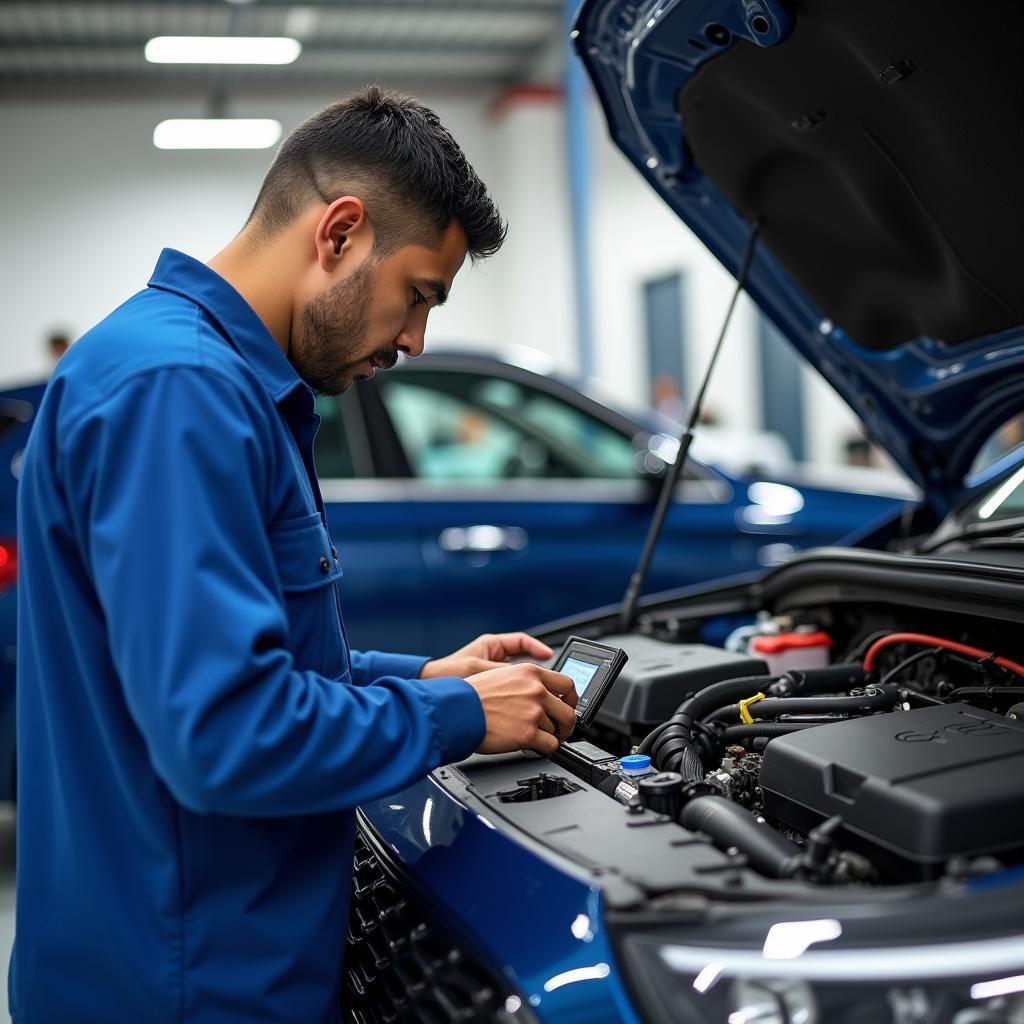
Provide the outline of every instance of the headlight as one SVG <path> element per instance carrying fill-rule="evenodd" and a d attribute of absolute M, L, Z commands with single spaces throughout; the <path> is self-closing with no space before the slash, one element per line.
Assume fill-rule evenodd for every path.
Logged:
<path fill-rule="evenodd" d="M 838 921 L 787 922 L 775 927 L 801 926 L 792 933 L 779 932 L 769 938 L 763 950 L 686 946 L 650 935 L 630 934 L 621 939 L 622 959 L 636 1000 L 647 1024 L 1024 1024 L 1024 939 L 1016 937 L 968 943 L 865 949 L 808 950 L 808 946 L 837 938 Z"/>

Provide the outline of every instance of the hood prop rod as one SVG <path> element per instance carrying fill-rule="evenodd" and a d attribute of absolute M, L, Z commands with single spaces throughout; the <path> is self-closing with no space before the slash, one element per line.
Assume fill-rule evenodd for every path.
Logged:
<path fill-rule="evenodd" d="M 738 298 L 744 287 L 761 225 L 759 217 L 752 224 L 737 273 L 736 286 L 731 297 L 721 329 L 699 389 L 691 406 L 688 422 L 680 438 L 676 459 L 667 468 L 639 562 L 631 577 L 620 607 L 618 629 L 622 633 L 629 632 L 635 624 L 638 602 L 647 579 L 654 552 L 661 535 L 675 488 L 687 459 L 702 409 L 706 392 L 720 353 Z"/>

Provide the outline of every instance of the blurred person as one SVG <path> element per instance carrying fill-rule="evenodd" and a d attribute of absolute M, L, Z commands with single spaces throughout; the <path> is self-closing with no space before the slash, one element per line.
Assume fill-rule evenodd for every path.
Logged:
<path fill-rule="evenodd" d="M 500 438 L 492 439 L 491 421 L 478 410 L 467 408 L 459 411 L 456 422 L 447 425 L 448 429 L 437 433 L 419 454 L 417 472 L 425 478 L 433 480 L 465 480 L 490 481 L 501 475 L 502 465 L 510 455 Z"/>
<path fill-rule="evenodd" d="M 691 412 L 683 398 L 678 382 L 669 374 L 659 374 L 654 380 L 652 390 L 655 411 L 680 425 L 686 423 Z M 706 405 L 701 408 L 697 423 L 702 426 L 717 427 L 721 425 L 720 417 L 714 409 Z"/>
<path fill-rule="evenodd" d="M 1024 416 L 1015 416 L 1002 425 L 985 443 L 981 448 L 975 458 L 972 471 L 977 471 L 986 468 L 1024 444 Z"/>
<path fill-rule="evenodd" d="M 284 140 L 241 233 L 207 264 L 165 249 L 148 286 L 81 338 L 60 362 L 37 416 L 19 487 L 18 850 L 16 939 L 9 975 L 14 1021 L 338 1022 L 357 804 L 400 790 L 439 765 L 470 755 L 530 748 L 549 755 L 572 730 L 576 697 L 570 678 L 533 665 L 506 663 L 513 656 L 551 657 L 550 648 L 525 634 L 488 635 L 441 659 L 350 650 L 341 618 L 338 554 L 329 535 L 313 463 L 314 392 L 334 394 L 422 350 L 428 312 L 444 302 L 465 259 L 488 258 L 502 245 L 506 229 L 487 190 L 436 115 L 412 99 L 369 87 L 309 118 Z M 395 603 L 395 630 L 417 609 Z"/>
<path fill-rule="evenodd" d="M 1024 444 L 1024 417 L 1016 416 L 1005 423 L 997 432 L 998 442 L 1002 450 L 1002 454 L 1006 454 Z"/>
<path fill-rule="evenodd" d="M 53 332 L 47 338 L 46 345 L 46 349 L 52 365 L 54 368 L 70 347 L 71 342 L 68 334 L 64 332 Z"/>
<path fill-rule="evenodd" d="M 890 471 L 895 468 L 887 453 L 863 434 L 859 432 L 855 432 L 847 436 L 842 447 L 844 465 L 858 467 L 865 467 Z"/>
<path fill-rule="evenodd" d="M 683 424 L 687 415 L 687 410 L 681 395 L 678 382 L 670 375 L 665 373 L 656 375 L 652 387 L 654 408 L 657 412 L 678 424 Z"/>
<path fill-rule="evenodd" d="M 725 424 L 717 411 L 709 404 L 700 409 L 690 453 L 698 460 L 724 468 L 738 475 L 783 474 L 793 467 L 793 455 L 786 440 L 777 432 L 732 426 Z M 659 375 L 655 382 L 656 411 L 667 420 L 666 429 L 673 437 L 678 436 L 681 425 L 687 422 L 693 410 L 686 408 L 674 379 L 668 375 Z"/>
<path fill-rule="evenodd" d="M 861 466 L 868 467 L 874 465 L 872 446 L 869 440 L 860 435 L 854 435 L 847 438 L 843 443 L 844 463 L 849 466 Z"/>

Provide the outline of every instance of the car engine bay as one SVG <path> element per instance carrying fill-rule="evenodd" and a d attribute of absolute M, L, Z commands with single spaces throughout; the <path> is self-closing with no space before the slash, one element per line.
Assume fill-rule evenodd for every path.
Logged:
<path fill-rule="evenodd" d="M 476 758 L 443 772 L 449 786 L 457 778 L 494 813 L 569 857 L 637 884 L 649 896 L 681 889 L 764 892 L 764 883 L 837 891 L 976 878 L 1024 864 L 1024 667 L 1009 640 L 1015 632 L 1003 616 L 990 614 L 980 590 L 968 614 L 940 606 L 958 603 L 935 582 L 945 563 L 886 554 L 832 551 L 819 557 L 821 571 L 810 586 L 806 568 L 791 564 L 772 573 L 769 585 L 737 593 L 734 608 L 698 597 L 649 609 L 630 634 L 615 634 L 613 620 L 593 621 L 589 636 L 630 656 L 593 723 L 546 760 L 524 756 L 490 766 Z M 908 594 L 891 587 L 862 600 L 863 583 L 850 584 L 870 562 L 906 577 Z M 650 839 L 658 823 L 671 827 L 657 845 Z M 762 601 L 752 616 L 737 609 Z"/>
<path fill-rule="evenodd" d="M 688 694 L 676 710 L 629 749 L 651 757 L 650 774 L 615 784 L 618 799 L 667 814 L 691 831 L 707 833 L 723 849 L 738 849 L 762 874 L 832 883 L 912 881 L 1000 866 L 999 855 L 1015 860 L 1024 850 L 1024 830 L 1020 825 L 1024 801 L 1016 773 L 1024 766 L 1023 665 L 948 637 L 906 632 L 875 633 L 830 665 L 768 672 L 764 663 L 702 645 L 672 647 L 651 638 L 609 637 L 604 642 L 633 648 L 631 673 L 617 691 L 619 715 L 603 719 L 633 729 L 643 723 L 621 713 L 626 707 L 657 708 L 667 688 Z M 827 637 L 816 621 L 802 622 L 764 618 L 750 640 L 768 636 L 783 643 Z M 607 790 L 619 771 L 610 767 L 598 787 Z M 562 763 L 572 765 L 577 750 L 572 744 Z M 590 779 L 600 777 L 600 765 L 593 765 Z"/>

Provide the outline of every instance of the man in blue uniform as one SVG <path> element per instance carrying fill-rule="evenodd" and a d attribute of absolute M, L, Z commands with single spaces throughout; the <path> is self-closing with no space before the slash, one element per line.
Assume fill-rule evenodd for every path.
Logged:
<path fill-rule="evenodd" d="M 548 753 L 571 731 L 575 698 L 570 679 L 542 668 L 504 663 L 512 655 L 550 656 L 545 645 L 522 634 L 484 637 L 440 660 L 349 650 L 341 616 L 344 590 L 340 557 L 329 537 L 313 464 L 314 392 L 339 393 L 354 381 L 422 351 L 427 313 L 444 300 L 467 254 L 480 259 L 499 249 L 505 229 L 487 191 L 435 114 L 410 99 L 370 88 L 317 114 L 285 139 L 242 233 L 207 265 L 167 249 L 147 287 L 82 338 L 62 361 L 45 395 L 24 460 L 19 499 L 21 538 L 18 693 L 19 799 L 17 926 L 10 976 L 12 1013 L 17 1024 L 279 1021 L 306 1024 L 340 1020 L 340 972 L 347 912 L 356 804 L 401 788 L 440 764 L 469 755 L 528 747 Z M 394 607 L 395 631 L 417 608 Z"/>

